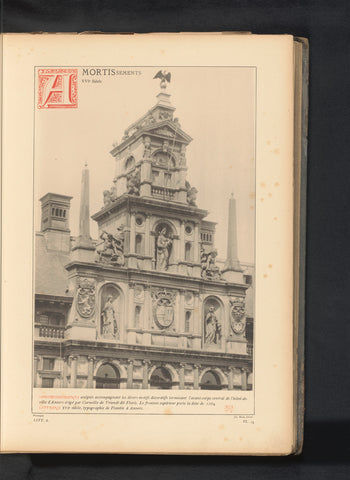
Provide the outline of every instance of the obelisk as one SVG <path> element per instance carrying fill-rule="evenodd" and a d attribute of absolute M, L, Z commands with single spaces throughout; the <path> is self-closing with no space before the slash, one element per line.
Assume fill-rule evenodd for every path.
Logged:
<path fill-rule="evenodd" d="M 237 248 L 237 229 L 236 206 L 236 201 L 232 192 L 229 202 L 228 223 L 227 248 L 227 256 L 225 264 L 224 263 L 223 273 L 228 272 L 242 272 L 243 270 L 238 259 Z"/>
<path fill-rule="evenodd" d="M 81 188 L 80 205 L 79 228 L 79 235 L 76 240 L 76 244 L 74 246 L 72 250 L 74 251 L 79 250 L 84 250 L 88 252 L 84 253 L 80 253 L 81 260 L 92 260 L 91 252 L 95 249 L 93 242 L 90 236 L 90 224 L 89 201 L 89 172 L 88 167 L 86 161 L 84 167 L 82 171 Z"/>

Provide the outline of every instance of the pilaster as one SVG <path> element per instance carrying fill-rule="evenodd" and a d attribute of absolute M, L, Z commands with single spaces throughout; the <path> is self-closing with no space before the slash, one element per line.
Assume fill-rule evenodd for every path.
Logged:
<path fill-rule="evenodd" d="M 70 380 L 70 387 L 72 388 L 76 388 L 76 384 L 77 368 L 77 363 L 78 357 L 76 356 L 71 356 L 71 366 L 70 371 L 71 369 Z"/>
<path fill-rule="evenodd" d="M 178 368 L 179 382 L 179 389 L 181 390 L 185 389 L 185 365 L 184 363 L 180 363 Z"/>
<path fill-rule="evenodd" d="M 93 388 L 93 377 L 94 367 L 95 357 L 92 356 L 88 356 L 88 373 L 87 384 L 87 388 Z"/>
<path fill-rule="evenodd" d="M 143 375 L 142 388 L 144 389 L 148 389 L 149 387 L 149 381 L 148 376 L 149 372 L 150 362 L 148 361 L 143 361 Z"/>
<path fill-rule="evenodd" d="M 192 367 L 194 367 L 193 372 L 193 388 L 195 389 L 199 389 L 199 373 L 200 365 L 196 364 Z"/>
<path fill-rule="evenodd" d="M 127 371 L 127 387 L 128 389 L 132 389 L 133 387 L 133 360 L 128 360 Z"/>
<path fill-rule="evenodd" d="M 35 355 L 34 358 L 33 370 L 34 370 L 33 374 L 35 375 L 33 377 L 34 381 L 34 387 L 37 387 L 38 385 L 37 373 L 38 369 L 39 356 L 37 355 Z"/>
<path fill-rule="evenodd" d="M 228 380 L 228 388 L 229 390 L 233 390 L 234 388 L 234 369 L 233 367 L 229 367 L 225 373 L 226 373 Z"/>
<path fill-rule="evenodd" d="M 247 375 L 248 369 L 246 368 L 242 368 L 241 371 L 241 382 L 242 390 L 247 390 Z"/>

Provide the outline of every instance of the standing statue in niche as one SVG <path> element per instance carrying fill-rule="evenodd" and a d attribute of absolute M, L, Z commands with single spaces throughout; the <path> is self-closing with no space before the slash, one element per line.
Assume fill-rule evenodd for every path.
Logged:
<path fill-rule="evenodd" d="M 217 317 L 215 313 L 215 307 L 210 305 L 209 311 L 205 318 L 205 344 L 219 344 L 221 337 L 221 326 L 218 321 Z"/>
<path fill-rule="evenodd" d="M 156 244 L 157 250 L 157 269 L 162 270 L 167 270 L 169 265 L 169 261 L 170 253 L 172 245 L 172 240 L 170 236 L 171 235 L 167 236 L 167 231 L 165 227 L 163 227 L 158 235 Z"/>
<path fill-rule="evenodd" d="M 101 313 L 102 331 L 102 335 L 109 335 L 116 336 L 118 332 L 116 313 L 113 303 L 113 296 L 109 295 Z"/>

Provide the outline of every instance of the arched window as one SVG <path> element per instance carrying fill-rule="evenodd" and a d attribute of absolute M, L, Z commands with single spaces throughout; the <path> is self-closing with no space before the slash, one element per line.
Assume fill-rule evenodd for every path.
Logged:
<path fill-rule="evenodd" d="M 58 213 L 59 209 L 57 208 L 56 207 L 55 215 L 58 216 Z"/>
<path fill-rule="evenodd" d="M 172 387 L 172 380 L 171 376 L 169 372 L 166 368 L 162 367 L 157 367 L 152 374 L 150 380 L 150 388 L 153 389 L 171 389 Z"/>
<path fill-rule="evenodd" d="M 185 245 L 185 261 L 189 262 L 192 261 L 192 246 L 191 242 L 186 242 Z"/>
<path fill-rule="evenodd" d="M 203 376 L 200 384 L 200 388 L 204 390 L 219 390 L 222 388 L 220 380 L 217 374 L 213 371 L 207 371 Z"/>
<path fill-rule="evenodd" d="M 138 234 L 137 233 L 135 240 L 135 248 L 136 254 L 142 254 L 142 235 Z"/>
<path fill-rule="evenodd" d="M 185 318 L 185 332 L 187 332 L 187 333 L 191 331 L 191 311 L 186 311 Z"/>
<path fill-rule="evenodd" d="M 66 210 L 63 210 L 63 217 L 66 217 Z"/>
<path fill-rule="evenodd" d="M 135 308 L 135 326 L 136 328 L 140 327 L 141 307 L 142 306 L 138 305 Z"/>
<path fill-rule="evenodd" d="M 52 215 L 56 214 L 55 213 L 55 209 L 53 207 L 52 209 Z"/>
<path fill-rule="evenodd" d="M 96 374 L 96 388 L 115 389 L 120 388 L 120 375 L 118 370 L 112 365 L 108 363 L 104 363 L 106 364 L 101 365 L 98 370 Z"/>

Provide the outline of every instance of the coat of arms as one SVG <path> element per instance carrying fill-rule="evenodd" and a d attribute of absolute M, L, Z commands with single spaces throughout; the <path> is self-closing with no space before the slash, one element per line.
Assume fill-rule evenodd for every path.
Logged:
<path fill-rule="evenodd" d="M 94 281 L 86 278 L 81 280 L 80 280 L 77 293 L 77 310 L 79 314 L 83 317 L 87 318 L 93 315 L 95 308 L 95 286 Z"/>
<path fill-rule="evenodd" d="M 232 329 L 235 334 L 242 334 L 245 329 L 245 323 L 244 319 L 245 313 L 245 304 L 243 299 L 237 297 L 230 301 L 231 305 L 230 314 L 231 312 L 231 325 Z"/>
<path fill-rule="evenodd" d="M 164 289 L 156 292 L 152 292 L 153 302 L 153 312 L 154 320 L 157 326 L 161 329 L 169 328 L 172 324 L 174 320 L 174 306 L 175 294 Z"/>

